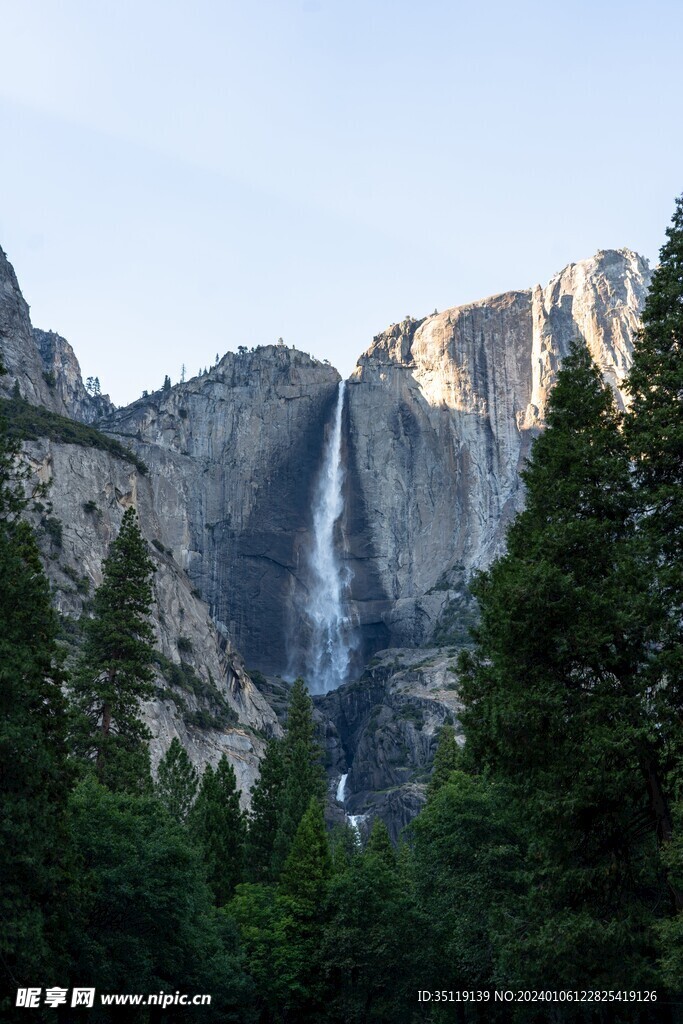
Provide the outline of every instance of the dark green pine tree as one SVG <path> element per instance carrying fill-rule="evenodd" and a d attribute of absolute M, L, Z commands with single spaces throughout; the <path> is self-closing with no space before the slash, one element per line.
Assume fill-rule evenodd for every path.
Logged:
<path fill-rule="evenodd" d="M 177 822 L 185 821 L 195 798 L 199 783 L 198 774 L 178 738 L 174 737 L 166 753 L 159 763 L 155 789 L 158 798 Z"/>
<path fill-rule="evenodd" d="M 10 1020 L 17 986 L 49 984 L 65 968 L 61 959 L 68 910 L 65 898 L 65 866 L 68 855 L 66 805 L 71 779 L 67 764 L 65 704 L 61 689 L 64 678 L 57 641 L 58 623 L 50 601 L 50 591 L 32 531 L 22 517 L 27 505 L 24 489 L 25 476 L 17 469 L 18 446 L 9 440 L 4 419 L 0 423 L 0 879 L 0 976 L 3 980 L 0 996 L 0 1014 Z M 7 1004 L 4 996 L 9 990 L 11 997 Z"/>
<path fill-rule="evenodd" d="M 658 758 L 651 763 L 651 783 L 659 793 L 657 814 L 661 839 L 670 839 L 672 824 L 664 793 L 674 787 L 667 778 L 680 762 L 683 754 L 680 727 L 683 714 L 683 195 L 677 201 L 672 224 L 667 230 L 668 240 L 660 251 L 660 264 L 654 271 L 642 318 L 642 328 L 635 342 L 634 361 L 626 385 L 632 399 L 625 426 L 635 470 L 639 537 L 643 550 L 643 583 L 647 582 L 660 615 L 656 652 L 650 663 L 651 693 L 659 728 Z"/>
<path fill-rule="evenodd" d="M 455 732 L 452 726 L 445 723 L 440 730 L 437 748 L 434 759 L 432 774 L 428 785 L 427 794 L 428 798 L 433 797 L 438 790 L 447 782 L 452 772 L 460 767 L 462 758 L 460 749 L 456 741 Z"/>
<path fill-rule="evenodd" d="M 259 768 L 259 777 L 253 787 L 246 846 L 245 868 L 249 880 L 254 883 L 267 883 L 273 880 L 272 862 L 274 841 L 277 832 L 279 809 L 284 789 L 284 767 L 282 755 L 282 740 L 272 738 L 268 743 Z"/>
<path fill-rule="evenodd" d="M 77 787 L 71 799 L 72 829 L 81 864 L 81 912 L 86 923 L 73 940 L 73 985 L 93 985 L 105 991 L 150 992 L 182 990 L 212 993 L 212 1007 L 197 1012 L 201 1022 L 254 1021 L 250 1008 L 255 996 L 242 970 L 241 959 L 230 923 L 216 909 L 202 868 L 200 854 L 186 828 L 171 819 L 154 797 L 111 791 L 88 775 Z M 147 1014 L 129 1016 L 124 1019 L 148 1021 Z M 180 1021 L 183 1017 L 169 1010 L 169 1020 Z M 95 1016 L 98 1021 L 111 1020 L 111 1016 Z"/>
<path fill-rule="evenodd" d="M 406 1024 L 416 1019 L 411 993 L 423 986 L 428 975 L 422 962 L 424 946 L 425 924 L 418 913 L 410 880 L 403 875 L 385 826 L 376 818 L 366 848 L 350 859 L 345 871 L 335 871 L 329 882 L 323 933 L 317 958 L 320 972 L 325 980 L 326 1006 L 319 1019 L 340 1024 L 362 1024 L 389 1021 Z"/>
<path fill-rule="evenodd" d="M 321 764 L 321 750 L 315 739 L 312 701 L 301 678 L 293 683 L 290 694 L 284 738 L 270 741 L 260 767 L 260 776 L 252 790 L 252 802 L 247 845 L 247 859 L 250 880 L 268 882 L 277 880 L 285 864 L 293 838 L 312 797 L 322 800 L 325 790 L 324 771 Z"/>
<path fill-rule="evenodd" d="M 279 975 L 286 983 L 285 1019 L 316 1022 L 320 1020 L 325 1006 L 325 991 L 320 972 L 319 952 L 323 933 L 326 900 L 332 865 L 321 803 L 316 797 L 312 797 L 298 825 L 282 873 L 279 889 L 280 904 L 282 909 L 281 937 L 275 964 Z"/>
<path fill-rule="evenodd" d="M 259 1021 L 271 1022 L 324 1020 L 324 997 L 318 957 L 325 917 L 325 902 L 332 866 L 321 805 L 313 798 L 299 825 L 279 883 L 248 883 L 239 885 L 228 909 L 238 924 L 249 974 L 253 978 L 258 994 Z"/>
<path fill-rule="evenodd" d="M 505 782 L 525 822 L 534 876 L 524 950 L 517 949 L 517 961 L 526 963 L 532 977 L 569 986 L 583 982 L 621 984 L 651 981 L 649 931 L 661 892 L 647 789 L 642 768 L 656 731 L 649 714 L 648 688 L 643 672 L 651 614 L 648 596 L 643 594 L 633 544 L 631 487 L 628 454 L 613 399 L 585 347 L 576 341 L 563 364 L 549 402 L 546 430 L 537 439 L 525 474 L 526 506 L 508 531 L 506 554 L 481 576 L 473 589 L 482 613 L 474 652 L 461 657 L 463 718 L 471 760 Z"/>
<path fill-rule="evenodd" d="M 273 846 L 273 869 L 276 878 L 283 868 L 299 825 L 312 799 L 322 802 L 325 792 L 325 778 L 322 766 L 322 752 L 315 738 L 315 727 L 313 719 L 313 703 L 302 678 L 296 678 L 290 693 L 286 726 L 282 749 L 284 785 L 278 812 L 277 830 Z"/>
<path fill-rule="evenodd" d="M 154 569 L 133 508 L 128 508 L 124 514 L 120 531 L 103 564 L 103 580 L 95 595 L 93 617 L 85 622 L 85 639 L 74 678 L 73 693 L 77 715 L 74 731 L 75 750 L 85 762 L 94 764 L 98 780 L 112 789 L 145 790 L 150 786 L 149 755 L 147 745 L 149 733 L 140 718 L 140 701 L 152 695 L 154 635 L 149 618 L 153 600 L 151 580 Z"/>
<path fill-rule="evenodd" d="M 297 906 L 297 913 L 300 917 L 313 920 L 319 912 L 324 901 L 326 885 L 331 874 L 332 866 L 322 807 L 320 801 L 312 797 L 298 827 L 282 873 L 280 890 Z"/>
<path fill-rule="evenodd" d="M 626 423 L 631 452 L 635 465 L 639 502 L 647 517 L 641 524 L 656 543 L 666 581 L 673 586 L 679 601 L 683 593 L 683 405 L 681 398 L 683 392 L 683 195 L 677 201 L 672 223 L 666 232 L 668 239 L 660 252 L 660 263 L 654 270 L 642 317 L 642 327 L 635 341 L 633 364 L 626 383 L 631 402 Z"/>
<path fill-rule="evenodd" d="M 683 196 L 677 198 L 673 219 L 653 275 L 642 317 L 642 326 L 635 343 L 633 364 L 626 385 L 632 401 L 626 419 L 626 430 L 635 471 L 639 542 L 642 548 L 642 578 L 659 613 L 648 667 L 652 713 L 657 723 L 656 738 L 649 744 L 649 755 L 644 767 L 676 916 L 660 925 L 661 953 L 665 979 L 674 991 L 683 991 L 683 803 L 680 798 L 683 775 L 683 611 Z"/>
<path fill-rule="evenodd" d="M 513 977 L 503 968 L 507 935 L 523 934 L 526 887 L 524 873 L 524 845 L 518 833 L 524 829 L 524 819 L 506 797 L 504 788 L 456 770 L 429 800 L 425 809 L 409 826 L 412 859 L 409 865 L 423 919 L 420 945 L 424 960 L 420 986 L 440 990 L 447 986 L 449 977 L 457 977 L 463 989 L 506 988 Z M 436 1010 L 434 1020 L 451 1019 L 448 1006 Z M 485 1019 L 496 1020 L 495 1007 L 487 1006 Z M 509 1019 L 511 1010 L 507 1006 L 502 1019 Z"/>
<path fill-rule="evenodd" d="M 240 791 L 237 790 L 235 771 L 224 754 L 215 771 L 208 765 L 204 772 L 197 797 L 188 820 L 188 826 L 202 853 L 207 872 L 207 879 L 212 889 L 217 906 L 224 906 L 232 896 L 236 887 L 242 879 L 246 830 L 245 817 L 240 807 Z"/>
<path fill-rule="evenodd" d="M 379 857 L 387 867 L 393 870 L 397 867 L 396 854 L 390 838 L 388 830 L 384 822 L 378 817 L 374 819 L 372 827 L 365 849 L 366 853 Z"/>

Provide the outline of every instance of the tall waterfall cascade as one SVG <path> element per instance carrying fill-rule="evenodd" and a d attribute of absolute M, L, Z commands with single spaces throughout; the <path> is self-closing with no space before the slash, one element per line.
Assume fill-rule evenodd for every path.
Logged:
<path fill-rule="evenodd" d="M 346 606 L 346 600 L 351 574 L 342 564 L 337 546 L 338 523 L 343 511 L 343 493 L 344 469 L 342 458 L 342 419 L 346 384 L 342 380 L 339 384 L 333 424 L 325 446 L 323 462 L 314 497 L 313 520 L 313 542 L 309 560 L 310 582 L 305 611 L 311 625 L 311 639 L 306 676 L 309 689 L 315 693 L 325 693 L 340 686 L 347 679 L 353 648 L 353 623 Z"/>

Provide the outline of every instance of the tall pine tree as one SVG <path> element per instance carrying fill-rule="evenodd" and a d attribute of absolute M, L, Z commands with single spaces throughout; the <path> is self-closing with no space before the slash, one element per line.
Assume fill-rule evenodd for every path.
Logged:
<path fill-rule="evenodd" d="M 324 771 L 321 764 L 321 750 L 316 741 L 312 702 L 303 680 L 299 677 L 293 684 L 290 692 L 284 738 L 270 740 L 261 767 L 260 776 L 252 791 L 252 803 L 247 846 L 248 852 L 249 876 L 255 881 L 276 881 L 280 876 L 300 822 L 309 805 L 311 798 L 322 800 L 325 790 Z"/>
<path fill-rule="evenodd" d="M 462 758 L 460 749 L 457 743 L 453 727 L 449 724 L 444 724 L 439 733 L 437 749 L 435 754 L 433 768 L 427 791 L 428 798 L 432 798 L 448 780 L 451 775 L 460 765 Z"/>
<path fill-rule="evenodd" d="M 215 771 L 209 766 L 204 770 L 197 798 L 188 819 L 189 828 L 202 853 L 207 872 L 207 878 L 218 906 L 224 906 L 232 896 L 242 877 L 246 828 L 244 815 L 240 807 L 240 792 L 237 788 L 234 769 L 224 754 Z"/>
<path fill-rule="evenodd" d="M 642 586 L 647 587 L 657 613 L 648 669 L 651 712 L 657 727 L 644 768 L 676 916 L 660 925 L 665 979 L 674 990 L 683 990 L 683 802 L 681 798 L 683 775 L 683 531 L 683 195 L 676 200 L 674 215 L 654 273 L 642 316 L 642 325 L 634 349 L 634 361 L 626 385 L 631 401 L 625 425 L 635 472 Z"/>
<path fill-rule="evenodd" d="M 667 797 L 675 783 L 666 777 L 677 771 L 682 757 L 681 728 L 683 717 L 683 195 L 677 200 L 673 221 L 667 232 L 668 239 L 660 252 L 660 265 L 655 269 L 642 316 L 642 328 L 636 340 L 633 365 L 626 385 L 632 399 L 625 426 L 635 470 L 639 541 L 642 548 L 642 584 L 650 587 L 650 594 L 659 613 L 658 627 L 650 663 L 651 699 L 658 726 L 657 752 L 653 751 L 648 770 L 661 840 L 671 839 L 672 823 Z"/>
<path fill-rule="evenodd" d="M 261 760 L 258 779 L 252 788 L 252 797 L 247 837 L 245 865 L 248 878 L 252 883 L 267 883 L 273 880 L 273 849 L 278 826 L 278 816 L 284 788 L 284 768 L 282 754 L 282 740 L 274 738 L 268 742 L 264 756 Z"/>
<path fill-rule="evenodd" d="M 649 598 L 641 593 L 637 559 L 633 551 L 632 496 L 627 449 L 612 396 L 584 345 L 575 341 L 561 369 L 549 403 L 546 430 L 535 442 L 525 477 L 527 505 L 508 531 L 507 551 L 473 587 L 482 611 L 475 652 L 461 659 L 466 736 L 474 762 L 509 784 L 509 793 L 524 818 L 533 871 L 524 950 L 517 949 L 517 960 L 526 962 L 534 978 L 569 986 L 592 977 L 594 982 L 651 982 L 649 925 L 662 894 L 643 767 L 656 732 L 649 715 L 648 690 L 644 672 L 650 616 Z M 553 959 L 547 957 L 549 933 L 554 934 Z"/>
<path fill-rule="evenodd" d="M 75 730 L 75 747 L 81 758 L 94 764 L 98 780 L 112 789 L 144 790 L 150 787 L 149 756 L 146 742 L 150 735 L 140 718 L 140 700 L 153 695 L 152 666 L 154 633 L 149 619 L 153 599 L 151 581 L 154 569 L 133 508 L 128 508 L 124 514 L 120 530 L 103 564 L 103 580 L 94 597 L 94 616 L 85 622 L 85 638 L 73 685 L 74 701 L 78 714 Z"/>
<path fill-rule="evenodd" d="M 324 774 L 321 763 L 322 753 L 316 741 L 312 701 L 302 678 L 297 678 L 293 684 L 289 699 L 286 727 L 282 748 L 284 784 L 278 815 L 277 830 L 274 840 L 273 855 L 273 866 L 276 877 L 284 866 L 299 825 L 313 798 L 322 801 L 325 790 Z"/>
<path fill-rule="evenodd" d="M 199 783 L 198 774 L 178 738 L 174 737 L 166 753 L 159 763 L 155 788 L 158 798 L 176 821 L 183 822 L 187 817 L 196 795 Z"/>

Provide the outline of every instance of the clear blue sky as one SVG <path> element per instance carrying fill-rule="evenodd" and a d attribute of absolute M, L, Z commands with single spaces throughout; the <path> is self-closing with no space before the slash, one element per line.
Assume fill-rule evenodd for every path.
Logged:
<path fill-rule="evenodd" d="M 548 279 L 554 271 L 601 248 L 629 246 L 654 260 L 683 184 L 683 4 L 678 0 L 576 0 L 572 3 L 435 0 L 115 0 L 0 0 L 2 59 L 0 63 L 0 243 L 13 262 L 36 326 L 57 330 L 71 340 L 86 375 L 97 375 L 118 404 L 161 385 L 166 372 L 176 381 L 185 362 L 190 375 L 228 349 L 285 339 L 348 372 L 373 335 L 393 321 Z"/>

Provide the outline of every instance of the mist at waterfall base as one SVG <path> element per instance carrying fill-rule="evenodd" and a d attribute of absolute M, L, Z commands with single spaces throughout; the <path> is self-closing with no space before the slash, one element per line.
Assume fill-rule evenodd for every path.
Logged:
<path fill-rule="evenodd" d="M 351 574 L 341 557 L 343 542 L 341 523 L 344 506 L 343 484 L 344 480 L 342 429 L 345 392 L 345 383 L 340 381 L 332 424 L 324 446 L 322 463 L 313 495 L 312 542 L 307 557 L 308 584 L 303 610 L 304 617 L 309 626 L 309 641 L 303 657 L 303 674 L 310 693 L 321 694 L 337 688 L 347 679 L 356 642 L 353 618 L 349 611 L 348 598 Z"/>

